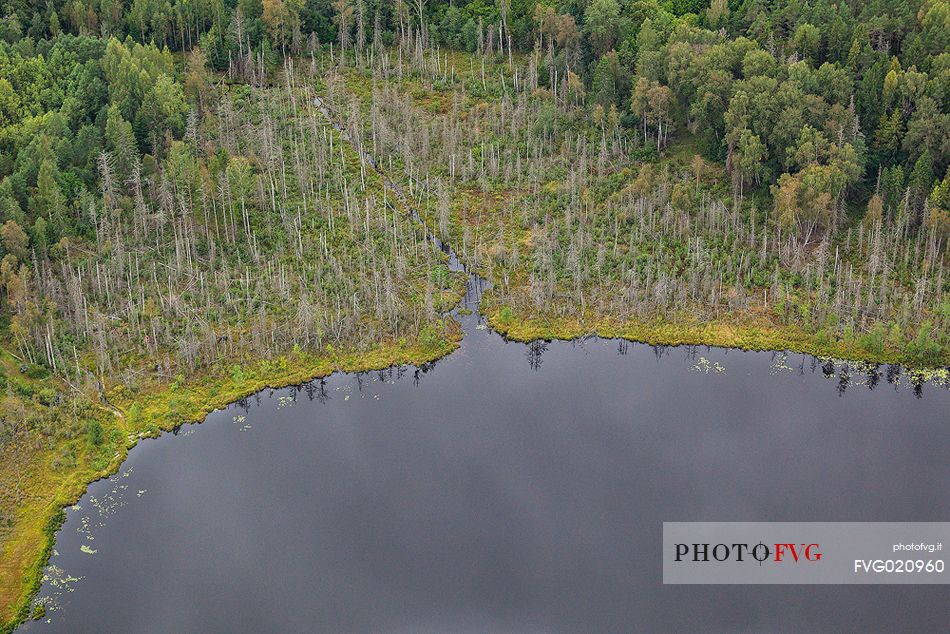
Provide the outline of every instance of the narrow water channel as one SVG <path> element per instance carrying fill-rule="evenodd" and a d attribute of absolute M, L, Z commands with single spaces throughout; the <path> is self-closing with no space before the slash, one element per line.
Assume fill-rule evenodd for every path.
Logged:
<path fill-rule="evenodd" d="M 663 586 L 660 553 L 663 521 L 944 521 L 950 504 L 950 389 L 914 382 L 897 367 L 853 368 L 800 355 L 691 347 L 663 348 L 595 338 L 571 342 L 510 343 L 486 327 L 476 313 L 458 316 L 466 332 L 459 350 L 433 365 L 358 374 L 338 374 L 302 385 L 266 391 L 211 414 L 205 422 L 139 444 L 116 476 L 93 484 L 77 506 L 68 510 L 40 595 L 48 615 L 21 628 L 28 632 L 617 632 L 650 631 L 942 631 L 950 622 L 950 602 L 944 586 Z M 465 306 L 476 308 L 484 282 L 472 274 Z M 444 245 L 455 271 L 462 266 Z"/>

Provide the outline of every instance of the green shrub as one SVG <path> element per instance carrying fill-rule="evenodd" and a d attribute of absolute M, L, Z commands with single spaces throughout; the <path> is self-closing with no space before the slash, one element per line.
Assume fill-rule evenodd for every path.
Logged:
<path fill-rule="evenodd" d="M 103 430 L 101 425 L 98 420 L 92 419 L 86 424 L 86 431 L 89 442 L 94 446 L 98 447 L 102 444 L 103 438 Z"/>
<path fill-rule="evenodd" d="M 51 388 L 42 388 L 38 394 L 38 398 L 41 404 L 48 407 L 54 403 L 56 399 L 56 391 Z"/>
<path fill-rule="evenodd" d="M 37 364 L 30 364 L 27 368 L 25 373 L 27 377 L 37 380 L 41 380 L 50 376 L 50 370 L 44 366 Z"/>
<path fill-rule="evenodd" d="M 432 326 L 427 325 L 420 330 L 419 339 L 422 346 L 425 350 L 430 351 L 437 349 L 442 345 L 443 341 L 442 333 Z"/>
<path fill-rule="evenodd" d="M 878 322 L 862 339 L 861 342 L 863 347 L 870 352 L 874 352 L 879 353 L 883 352 L 885 346 L 886 332 L 884 325 Z"/>
<path fill-rule="evenodd" d="M 431 274 L 432 285 L 438 289 L 443 289 L 450 286 L 451 279 L 451 275 L 447 267 L 440 265 L 433 268 Z"/>
<path fill-rule="evenodd" d="M 933 363 L 938 361 L 941 355 L 941 345 L 931 336 L 931 323 L 925 322 L 920 328 L 916 337 L 909 342 L 906 349 L 908 355 L 916 361 L 922 363 Z"/>
<path fill-rule="evenodd" d="M 141 409 L 138 403 L 133 403 L 129 409 L 127 413 L 128 419 L 130 424 L 136 424 L 140 422 L 142 413 L 141 414 Z"/>

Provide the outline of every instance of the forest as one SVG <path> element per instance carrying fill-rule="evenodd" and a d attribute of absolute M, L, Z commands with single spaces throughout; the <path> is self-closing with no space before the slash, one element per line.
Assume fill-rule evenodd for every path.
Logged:
<path fill-rule="evenodd" d="M 137 439 L 175 426 L 263 387 L 333 371 L 429 361 L 453 349 L 460 332 L 447 313 L 465 286 L 364 155 L 404 188 L 431 228 L 494 286 L 481 306 L 493 327 L 515 339 L 568 338 L 593 332 L 661 344 L 696 343 L 775 349 L 932 368 L 950 365 L 950 5 L 941 0 L 711 0 L 5 0 L 0 3 L 0 620 L 9 629 L 26 617 L 59 513 L 93 479 L 114 468 Z M 346 141 L 315 106 L 318 96 L 345 118 Z"/>

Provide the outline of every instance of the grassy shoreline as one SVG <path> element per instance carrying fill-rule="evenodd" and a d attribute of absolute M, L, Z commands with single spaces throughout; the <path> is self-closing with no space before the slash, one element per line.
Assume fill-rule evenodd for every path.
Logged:
<path fill-rule="evenodd" d="M 604 317 L 568 318 L 531 318 L 520 315 L 503 315 L 503 307 L 494 306 L 485 310 L 491 328 L 513 341 L 524 342 L 539 340 L 574 340 L 591 334 L 606 339 L 614 338 L 652 345 L 676 346 L 683 345 L 702 345 L 751 351 L 786 351 L 811 355 L 821 359 L 837 359 L 860 363 L 898 364 L 912 371 L 926 372 L 950 365 L 950 354 L 945 354 L 936 365 L 922 365 L 904 352 L 887 348 L 878 352 L 868 350 L 856 342 L 837 341 L 820 341 L 818 336 L 796 328 L 779 326 L 763 321 L 750 321 L 746 323 L 732 323 L 725 321 L 701 323 L 676 322 L 665 320 L 651 322 L 619 321 Z"/>
<path fill-rule="evenodd" d="M 221 364 L 186 381 L 177 380 L 169 384 L 151 384 L 135 396 L 128 394 L 120 385 L 109 390 L 109 401 L 125 413 L 122 418 L 102 408 L 100 419 L 106 423 L 106 435 L 115 441 L 107 446 L 118 450 L 103 468 L 80 468 L 48 495 L 45 503 L 29 522 L 20 521 L 5 545 L 26 540 L 35 544 L 33 556 L 17 582 L 0 578 L 0 589 L 4 610 L 0 634 L 8 634 L 29 617 L 29 610 L 42 582 L 43 570 L 51 555 L 56 533 L 65 517 L 62 509 L 78 501 L 92 482 L 114 475 L 141 438 L 154 437 L 188 423 L 201 423 L 211 412 L 266 389 L 295 385 L 336 373 L 369 371 L 401 365 L 420 365 L 444 357 L 458 347 L 462 334 L 457 322 L 446 321 L 446 336 L 436 346 L 425 346 L 418 341 L 389 342 L 365 352 L 326 350 L 320 355 L 297 352 L 279 359 L 262 361 L 256 367 L 234 372 L 241 366 Z M 871 363 L 897 363 L 914 370 L 924 370 L 899 351 L 887 350 L 877 353 L 845 341 L 819 342 L 816 336 L 796 329 L 755 322 L 675 323 L 671 321 L 621 323 L 608 318 L 521 318 L 494 304 L 483 309 L 493 330 L 514 341 L 525 342 L 536 340 L 573 340 L 590 334 L 605 338 L 620 338 L 650 345 L 703 345 L 746 350 L 785 350 L 819 357 Z M 11 594 L 12 586 L 20 588 L 16 597 Z"/>
<path fill-rule="evenodd" d="M 97 418 L 103 428 L 103 449 L 114 455 L 103 465 L 82 464 L 62 477 L 50 476 L 51 451 L 40 452 L 31 469 L 41 476 L 30 489 L 32 501 L 17 509 L 17 520 L 0 553 L 0 634 L 8 634 L 29 618 L 31 605 L 41 586 L 44 569 L 52 552 L 56 534 L 65 518 L 64 508 L 76 503 L 92 483 L 116 473 L 132 448 L 143 438 L 154 437 L 188 423 L 202 423 L 210 413 L 265 389 L 275 389 L 303 383 L 339 372 L 363 372 L 403 365 L 422 365 L 446 356 L 458 347 L 462 332 L 454 320 L 445 320 L 444 337 L 436 344 L 402 340 L 384 343 L 368 351 L 338 351 L 329 347 L 320 355 L 298 352 L 273 360 L 262 361 L 245 371 L 235 372 L 236 365 L 222 364 L 188 379 L 164 384 L 154 383 L 132 396 L 118 386 L 108 390 L 108 401 L 124 412 L 121 417 L 102 407 Z"/>

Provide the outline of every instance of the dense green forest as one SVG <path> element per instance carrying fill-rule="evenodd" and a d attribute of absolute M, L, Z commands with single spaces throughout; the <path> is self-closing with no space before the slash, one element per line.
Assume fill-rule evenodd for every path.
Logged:
<path fill-rule="evenodd" d="M 115 465 L 136 437 L 171 426 L 264 385 L 348 367 L 428 360 L 451 350 L 458 328 L 442 314 L 458 299 L 462 283 L 360 154 L 366 153 L 409 193 L 429 225 L 495 286 L 482 305 L 494 326 L 516 338 L 571 336 L 593 331 L 664 343 L 684 342 L 784 348 L 933 367 L 950 362 L 950 6 L 945 1 L 645 0 L 51 0 L 0 2 L 0 562 L 0 624 L 24 617 L 54 512 L 88 481 Z M 352 143 L 344 140 L 314 105 L 318 94 L 343 118 Z"/>

